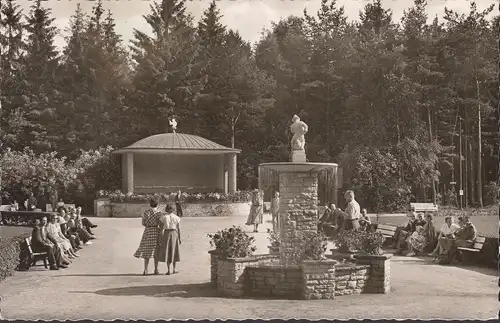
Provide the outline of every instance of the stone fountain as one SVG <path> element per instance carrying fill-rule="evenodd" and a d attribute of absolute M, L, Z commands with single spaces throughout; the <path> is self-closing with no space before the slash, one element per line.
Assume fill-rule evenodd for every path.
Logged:
<path fill-rule="evenodd" d="M 264 168 L 271 169 L 279 173 L 279 180 L 280 202 L 279 206 L 280 240 L 280 255 L 291 254 L 287 252 L 296 249 L 301 242 L 297 237 L 300 232 L 312 231 L 317 232 L 318 212 L 318 173 L 324 170 L 329 169 L 336 173 L 338 165 L 334 163 L 321 163 L 307 162 L 305 150 L 305 135 L 308 130 L 308 126 L 296 115 L 294 115 L 290 128 L 293 135 L 291 142 L 291 162 L 277 162 L 260 164 L 259 167 Z M 282 259 L 282 263 L 290 260 Z"/>
<path fill-rule="evenodd" d="M 222 258 L 214 251 L 210 251 L 211 282 L 220 293 L 229 296 L 259 296 L 302 299 L 332 299 L 338 296 L 363 293 L 386 293 L 390 291 L 390 256 L 357 256 L 355 264 L 343 265 L 332 259 L 306 260 L 298 261 L 290 257 L 302 242 L 299 235 L 306 232 L 316 232 L 318 219 L 318 175 L 322 170 L 331 169 L 334 175 L 337 171 L 337 163 L 315 163 L 307 162 L 305 151 L 305 135 L 309 127 L 295 115 L 292 120 L 291 131 L 293 133 L 291 158 L 290 162 L 263 163 L 259 167 L 273 170 L 279 173 L 280 204 L 279 205 L 280 239 L 279 264 L 275 255 L 256 255 L 244 258 Z"/>

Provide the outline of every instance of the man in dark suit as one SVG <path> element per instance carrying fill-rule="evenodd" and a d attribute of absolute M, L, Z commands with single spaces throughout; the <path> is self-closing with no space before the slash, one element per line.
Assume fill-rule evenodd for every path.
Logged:
<path fill-rule="evenodd" d="M 61 254 L 61 250 L 57 246 L 56 240 L 47 232 L 46 227 L 47 221 L 47 217 L 43 217 L 40 222 L 39 226 L 37 226 L 33 229 L 32 236 L 32 247 L 34 252 L 47 252 L 50 266 L 50 270 L 57 270 L 60 268 L 67 268 L 67 263 L 64 263 Z"/>

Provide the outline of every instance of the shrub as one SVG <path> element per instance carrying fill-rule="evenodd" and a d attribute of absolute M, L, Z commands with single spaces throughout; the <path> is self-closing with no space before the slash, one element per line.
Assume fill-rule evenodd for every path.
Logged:
<path fill-rule="evenodd" d="M 365 254 L 374 255 L 380 255 L 381 253 L 384 238 L 382 234 L 378 232 L 372 232 L 349 230 L 340 231 L 335 240 L 337 247 L 340 252 L 350 252 L 352 253 L 357 252 Z"/>
<path fill-rule="evenodd" d="M 283 253 L 280 253 L 281 259 L 284 263 L 282 264 L 285 266 L 296 266 L 300 265 L 301 261 L 306 260 L 322 260 L 326 258 L 324 256 L 326 251 L 327 245 L 327 237 L 321 232 L 310 231 L 302 232 L 297 232 L 296 230 L 295 234 L 296 238 L 300 243 L 297 248 L 293 249 L 284 249 Z"/>
<path fill-rule="evenodd" d="M 207 235 L 210 239 L 210 243 L 211 247 L 215 247 L 215 251 L 223 257 L 228 258 L 242 258 L 251 256 L 256 249 L 254 245 L 255 239 L 243 231 L 241 227 L 233 226 L 233 227 L 218 231 L 217 233 Z"/>
<path fill-rule="evenodd" d="M 19 268 L 21 257 L 21 245 L 25 238 L 26 238 L 27 234 L 17 236 L 13 237 L 3 238 L 0 241 L 0 281 L 1 281 L 10 276 L 13 275 L 14 271 Z"/>
<path fill-rule="evenodd" d="M 271 247 L 279 247 L 280 243 L 280 238 L 279 233 L 269 229 L 267 229 L 268 237 L 269 242 Z"/>
<path fill-rule="evenodd" d="M 500 197 L 500 187 L 497 183 L 493 182 L 489 182 L 485 187 L 484 192 L 485 190 L 484 199 L 484 205 L 489 205 L 494 204 L 498 202 Z"/>

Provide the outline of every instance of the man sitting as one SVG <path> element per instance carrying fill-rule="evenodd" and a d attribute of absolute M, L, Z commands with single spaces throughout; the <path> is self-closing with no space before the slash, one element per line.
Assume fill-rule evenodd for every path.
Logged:
<path fill-rule="evenodd" d="M 331 203 L 328 208 L 327 206 L 323 215 L 319 220 L 318 230 L 322 231 L 328 236 L 334 236 L 342 226 L 342 214 L 341 210 L 337 208 L 335 204 Z"/>
<path fill-rule="evenodd" d="M 367 215 L 367 209 L 365 208 L 364 207 L 361 211 L 361 215 L 359 220 L 360 228 L 363 231 L 370 231 L 371 229 L 371 221 L 369 217 Z"/>
<path fill-rule="evenodd" d="M 475 241 L 477 234 L 477 230 L 475 226 L 471 222 L 468 216 L 464 216 L 462 219 L 463 226 L 455 232 L 455 238 L 451 247 L 448 253 L 448 258 L 444 261 L 450 263 L 455 259 L 458 251 L 457 248 L 460 247 L 468 248 L 472 247 Z"/>
<path fill-rule="evenodd" d="M 410 209 L 408 213 L 409 220 L 406 226 L 402 227 L 398 226 L 395 232 L 394 239 L 393 248 L 397 249 L 398 252 L 402 252 L 401 251 L 405 244 L 407 239 L 416 229 L 417 222 L 416 221 L 416 215 L 414 210 Z"/>
<path fill-rule="evenodd" d="M 47 222 L 47 218 L 45 215 L 38 224 L 32 231 L 32 247 L 34 252 L 47 252 L 50 266 L 50 270 L 57 270 L 60 268 L 66 268 L 69 263 L 65 263 L 62 258 L 61 251 L 57 246 L 56 240 L 48 233 L 46 228 Z"/>

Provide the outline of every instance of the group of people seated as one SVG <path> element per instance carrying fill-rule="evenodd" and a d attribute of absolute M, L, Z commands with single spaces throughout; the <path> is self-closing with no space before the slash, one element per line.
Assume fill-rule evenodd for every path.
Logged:
<path fill-rule="evenodd" d="M 394 237 L 394 241 L 393 248 L 395 248 L 397 254 L 404 254 L 407 256 L 414 256 L 427 250 L 433 250 L 428 255 L 433 257 L 433 261 L 439 261 L 442 263 L 451 263 L 456 257 L 458 247 L 471 247 L 476 239 L 477 233 L 475 226 L 471 222 L 469 216 L 463 216 L 458 219 L 458 224 L 453 223 L 452 217 L 445 217 L 445 222 L 438 231 L 435 228 L 433 214 L 427 213 L 428 214 L 417 213 L 413 210 L 409 210 L 409 220 L 406 226 L 397 228 Z"/>
<path fill-rule="evenodd" d="M 350 190 L 345 193 L 345 198 L 347 202 L 347 206 L 345 212 L 332 203 L 326 206 L 324 213 L 318 223 L 318 230 L 323 232 L 328 236 L 333 237 L 341 230 L 353 230 L 372 231 L 376 228 L 372 224 L 367 214 L 367 210 L 364 208 L 360 210 L 360 206 L 354 197 L 354 192 Z"/>
<path fill-rule="evenodd" d="M 34 252 L 47 252 L 50 270 L 57 270 L 61 268 L 66 268 L 72 263 L 72 259 L 79 257 L 78 252 L 85 245 L 90 245 L 95 238 L 95 236 L 92 230 L 98 226 L 94 224 L 87 218 L 81 218 L 82 207 L 68 209 L 61 205 L 56 212 L 48 217 L 44 216 L 36 220 L 32 235 L 31 245 Z"/>

